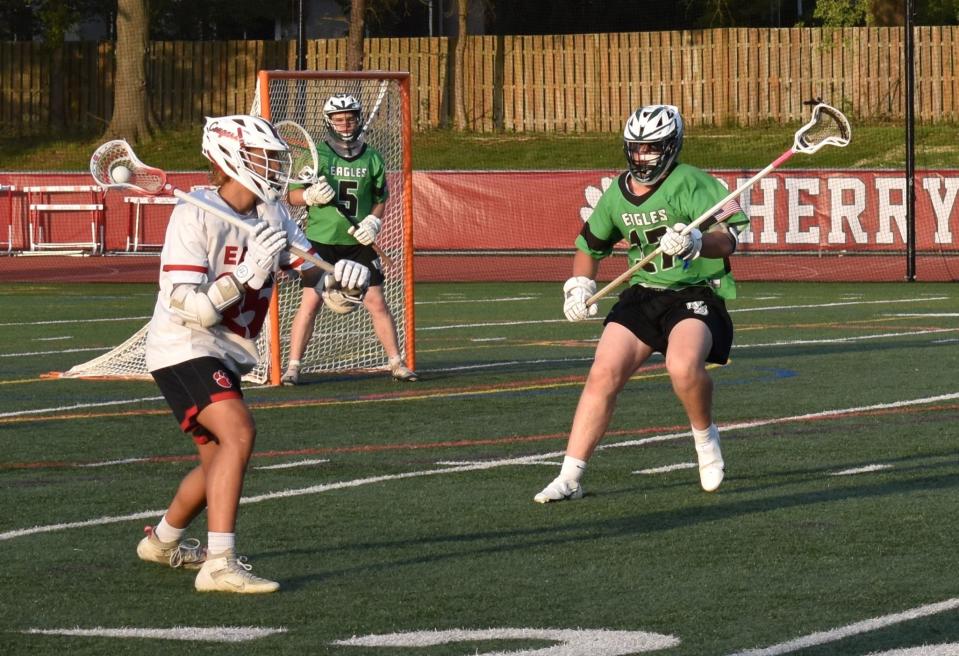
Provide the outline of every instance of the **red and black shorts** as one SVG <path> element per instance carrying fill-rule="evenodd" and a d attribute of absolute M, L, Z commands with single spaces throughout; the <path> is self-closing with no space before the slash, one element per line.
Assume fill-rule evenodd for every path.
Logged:
<path fill-rule="evenodd" d="M 175 417 L 184 432 L 193 434 L 194 441 L 198 444 L 205 444 L 211 440 L 211 433 L 198 423 L 197 417 L 201 411 L 211 404 L 222 400 L 243 398 L 240 386 L 240 378 L 215 357 L 201 357 L 150 372 L 172 410 Z"/>
<path fill-rule="evenodd" d="M 382 269 L 382 263 L 371 245 L 330 245 L 310 240 L 310 242 L 317 253 L 322 259 L 334 265 L 338 260 L 351 260 L 367 266 L 371 273 L 369 287 L 382 286 L 385 279 Z"/>
<path fill-rule="evenodd" d="M 691 287 L 679 290 L 660 290 L 634 285 L 623 292 L 605 319 L 604 325 L 613 322 L 623 325 L 636 335 L 643 342 L 664 355 L 667 351 L 669 334 L 680 321 L 691 318 L 699 320 L 706 324 L 712 335 L 712 347 L 707 357 L 707 362 L 725 365 L 728 360 L 733 338 L 733 325 L 722 299 L 708 287 Z"/>

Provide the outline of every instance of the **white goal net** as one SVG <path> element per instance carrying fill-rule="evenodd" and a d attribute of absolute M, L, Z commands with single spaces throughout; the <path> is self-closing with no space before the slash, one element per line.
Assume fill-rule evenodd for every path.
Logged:
<path fill-rule="evenodd" d="M 389 194 L 383 226 L 376 243 L 390 261 L 384 264 L 384 295 L 394 317 L 400 349 L 411 369 L 415 365 L 412 267 L 412 194 L 408 74 L 389 72 L 350 72 L 260 71 L 251 113 L 270 118 L 274 122 L 293 120 L 303 126 L 319 145 L 327 134 L 321 109 L 327 98 L 335 93 L 350 93 L 362 103 L 365 141 L 380 152 L 385 161 Z M 374 332 L 369 313 L 362 308 L 348 315 L 339 315 L 323 308 L 318 314 L 313 337 L 301 362 L 301 373 L 387 370 L 386 355 Z M 282 279 L 276 283 L 276 301 L 257 343 L 260 357 L 257 367 L 243 378 L 249 382 L 277 384 L 288 359 L 290 329 L 302 292 L 296 280 Z M 81 378 L 150 378 L 145 363 L 146 325 L 126 341 L 102 356 L 76 366 L 60 375 Z M 306 218 L 305 208 L 291 208 L 291 214 L 301 222 Z"/>

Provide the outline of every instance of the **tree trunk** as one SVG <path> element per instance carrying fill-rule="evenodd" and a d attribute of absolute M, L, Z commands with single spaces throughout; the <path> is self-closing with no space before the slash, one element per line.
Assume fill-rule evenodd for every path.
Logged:
<path fill-rule="evenodd" d="M 351 7 L 347 51 L 347 70 L 358 71 L 363 70 L 364 54 L 364 39 L 366 4 L 366 0 L 352 0 Z"/>
<path fill-rule="evenodd" d="M 465 108 L 466 104 L 465 98 L 466 94 L 465 63 L 467 28 L 467 20 L 469 5 L 469 0 L 457 0 L 458 24 L 458 31 L 454 54 L 454 129 L 458 131 L 465 131 L 467 127 L 467 121 Z"/>
<path fill-rule="evenodd" d="M 151 139 L 157 123 L 151 109 L 146 77 L 146 60 L 149 32 L 149 0 L 118 0 L 116 24 L 116 42 L 115 49 L 116 71 L 114 86 L 114 102 L 111 120 L 103 136 L 104 139 L 124 138 L 132 142 L 147 141 Z"/>

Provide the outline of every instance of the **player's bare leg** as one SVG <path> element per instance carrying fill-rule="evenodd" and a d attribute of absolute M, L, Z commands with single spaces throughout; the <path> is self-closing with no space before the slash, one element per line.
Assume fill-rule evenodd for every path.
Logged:
<path fill-rule="evenodd" d="M 288 367 L 281 379 L 282 385 L 296 385 L 299 381 L 299 366 L 308 344 L 313 334 L 316 316 L 322 303 L 322 299 L 319 293 L 313 288 L 305 288 L 302 292 L 301 301 L 293 320 L 290 333 L 290 351 Z"/>
<path fill-rule="evenodd" d="M 207 514 L 209 532 L 207 558 L 197 576 L 195 586 L 198 591 L 218 591 L 250 594 L 272 592 L 280 588 L 278 583 L 252 575 L 249 566 L 241 559 L 237 558 L 235 546 L 235 522 L 245 473 L 255 443 L 256 429 L 252 416 L 242 399 L 229 399 L 211 404 L 202 410 L 197 418 L 200 424 L 216 436 L 216 441 L 198 447 L 206 478 Z"/>
<path fill-rule="evenodd" d="M 404 382 L 413 382 L 418 380 L 418 375 L 407 367 L 400 353 L 394 318 L 387 305 L 382 286 L 376 285 L 369 288 L 364 298 L 364 304 L 370 314 L 372 324 L 376 335 L 387 355 L 392 375 L 397 380 Z"/>
<path fill-rule="evenodd" d="M 187 528 L 206 506 L 205 476 L 201 465 L 192 470 L 183 478 L 169 507 L 158 525 L 145 527 L 145 537 L 141 539 L 137 546 L 137 554 L 142 560 L 158 563 L 175 568 L 198 569 L 205 560 L 206 552 L 198 540 L 182 537 Z"/>
<path fill-rule="evenodd" d="M 706 358 L 712 346 L 712 337 L 707 325 L 696 319 L 687 319 L 678 323 L 670 333 L 666 364 L 674 391 L 686 410 L 692 429 L 697 452 L 701 483 L 704 490 L 711 492 L 717 490 L 724 478 L 724 462 L 722 457 L 718 430 L 712 420 L 712 405 L 713 383 L 705 368 Z"/>
<path fill-rule="evenodd" d="M 618 323 L 610 323 L 605 328 L 598 344 L 593 362 L 577 406 L 560 475 L 533 499 L 539 503 L 580 498 L 583 492 L 580 482 L 586 463 L 605 433 L 611 420 L 618 396 L 632 375 L 652 355 L 652 349 L 641 341 L 628 329 Z"/>

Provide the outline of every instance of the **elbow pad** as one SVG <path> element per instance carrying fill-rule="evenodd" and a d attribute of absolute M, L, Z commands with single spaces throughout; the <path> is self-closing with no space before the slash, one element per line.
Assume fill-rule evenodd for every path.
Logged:
<path fill-rule="evenodd" d="M 231 275 L 221 277 L 212 283 L 200 285 L 195 287 L 191 285 L 179 285 L 173 289 L 170 299 L 170 309 L 187 323 L 197 325 L 204 328 L 208 328 L 218 323 L 221 319 L 223 310 L 237 303 L 244 295 L 243 286 Z"/>

